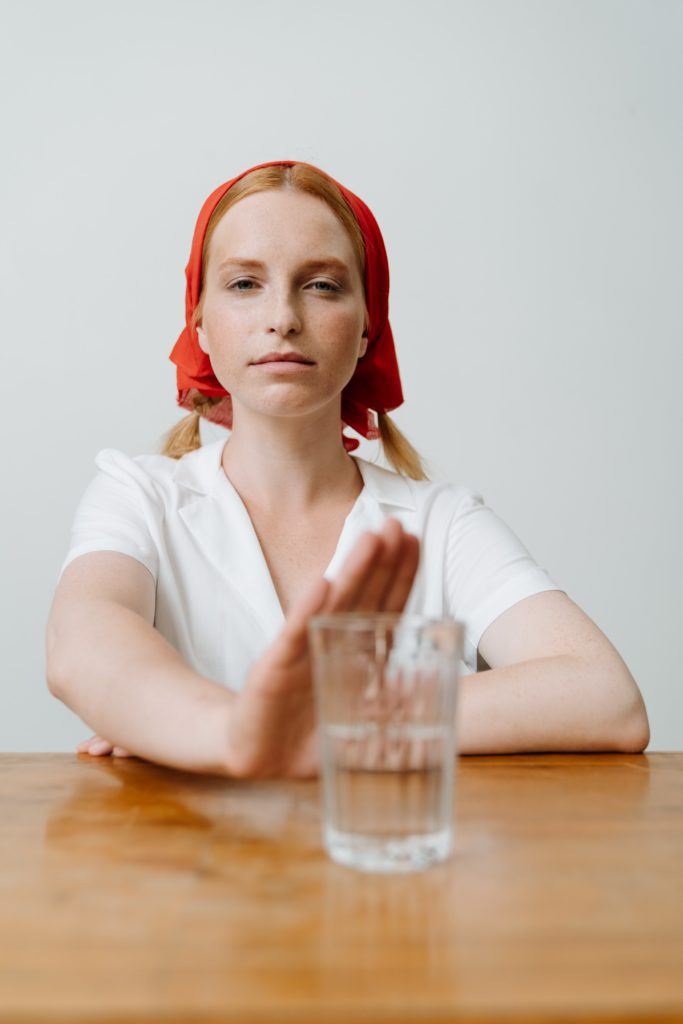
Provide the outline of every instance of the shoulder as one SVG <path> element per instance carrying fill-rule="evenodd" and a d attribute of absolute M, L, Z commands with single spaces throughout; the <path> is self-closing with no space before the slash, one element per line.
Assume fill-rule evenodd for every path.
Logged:
<path fill-rule="evenodd" d="M 116 448 L 104 448 L 95 456 L 95 463 L 100 473 L 127 484 L 138 487 L 148 493 L 171 493 L 183 488 L 205 492 L 209 491 L 220 465 L 223 441 L 212 444 L 208 444 L 187 453 L 178 459 L 156 453 L 148 453 L 131 456 Z"/>
<path fill-rule="evenodd" d="M 95 463 L 98 468 L 106 472 L 113 472 L 128 473 L 140 478 L 146 477 L 155 478 L 171 475 L 179 460 L 158 454 L 142 454 L 131 456 L 120 450 L 113 448 L 104 448 L 98 452 L 95 458 Z"/>
<path fill-rule="evenodd" d="M 402 475 L 394 471 L 363 459 L 356 458 L 367 488 L 380 503 L 401 506 L 414 512 L 420 517 L 438 511 L 444 515 L 453 516 L 484 504 L 483 496 L 472 487 L 455 484 L 447 479 L 417 480 Z"/>
<path fill-rule="evenodd" d="M 98 471 L 97 478 L 103 485 L 120 490 L 132 490 L 150 499 L 156 498 L 160 492 L 167 489 L 168 482 L 172 480 L 177 466 L 177 460 L 158 454 L 143 454 L 131 456 L 120 450 L 113 448 L 104 448 L 96 454 L 94 462 Z"/>

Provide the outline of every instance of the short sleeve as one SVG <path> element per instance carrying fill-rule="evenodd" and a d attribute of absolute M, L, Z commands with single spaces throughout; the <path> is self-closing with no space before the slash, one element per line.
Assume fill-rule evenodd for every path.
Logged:
<path fill-rule="evenodd" d="M 473 490 L 467 490 L 464 497 L 459 501 L 449 525 L 446 554 L 445 579 L 447 609 L 453 618 L 465 623 L 465 662 L 472 671 L 476 672 L 478 644 L 483 633 L 495 619 L 522 599 L 544 591 L 562 589 L 534 559 L 522 542 L 512 530 L 484 501 L 482 495 Z"/>
<path fill-rule="evenodd" d="M 71 532 L 70 548 L 59 572 L 60 577 L 69 563 L 78 556 L 95 551 L 115 551 L 129 555 L 143 564 L 157 581 L 159 564 L 158 550 L 153 538 L 159 503 L 148 475 L 136 460 L 115 449 L 103 449 L 95 458 L 97 473 L 86 489 L 77 506 Z"/>

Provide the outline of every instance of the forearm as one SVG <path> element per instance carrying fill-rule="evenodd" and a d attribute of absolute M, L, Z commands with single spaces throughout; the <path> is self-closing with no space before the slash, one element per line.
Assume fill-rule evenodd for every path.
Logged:
<path fill-rule="evenodd" d="M 569 656 L 557 656 L 525 662 L 461 677 L 458 697 L 457 726 L 459 754 L 572 751 L 642 751 L 650 739 L 645 708 L 637 686 L 630 675 L 626 676 L 617 665 L 594 664 Z"/>
<path fill-rule="evenodd" d="M 194 672 L 170 643 L 140 615 L 112 601 L 99 601 L 81 605 L 70 612 L 69 621 L 60 623 L 61 636 L 55 641 L 52 657 L 48 656 L 48 683 L 50 690 L 97 733 L 133 754 L 158 763 L 190 771 L 224 773 L 229 714 L 234 695 L 220 685 Z"/>

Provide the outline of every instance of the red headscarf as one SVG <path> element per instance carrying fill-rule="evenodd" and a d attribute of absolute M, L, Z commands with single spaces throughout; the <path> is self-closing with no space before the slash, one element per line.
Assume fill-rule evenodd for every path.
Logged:
<path fill-rule="evenodd" d="M 355 215 L 365 242 L 366 258 L 365 281 L 366 303 L 369 316 L 367 351 L 359 360 L 353 376 L 342 392 L 341 417 L 343 422 L 368 439 L 375 440 L 381 436 L 373 412 L 389 412 L 403 403 L 403 397 L 392 333 L 388 318 L 389 273 L 387 256 L 382 236 L 373 214 L 363 201 L 324 172 L 314 168 L 337 186 Z M 219 201 L 236 181 L 258 168 L 276 165 L 292 166 L 300 161 L 272 161 L 250 168 L 213 191 L 203 204 L 195 228 L 189 261 L 186 268 L 186 324 L 169 357 L 177 366 L 178 405 L 194 412 L 193 398 L 198 394 L 209 396 L 225 396 L 225 400 L 201 411 L 205 418 L 232 429 L 232 403 L 230 395 L 215 377 L 208 354 L 204 353 L 199 345 L 196 331 L 191 322 L 192 315 L 199 301 L 203 242 L 210 217 Z M 351 451 L 359 447 L 359 441 L 342 433 L 345 450 Z"/>

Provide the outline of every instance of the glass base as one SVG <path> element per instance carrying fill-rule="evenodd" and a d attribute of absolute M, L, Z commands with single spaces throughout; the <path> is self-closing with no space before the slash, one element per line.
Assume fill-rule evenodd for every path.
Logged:
<path fill-rule="evenodd" d="M 332 860 L 344 866 L 367 872 L 392 873 L 416 871 L 424 869 L 447 860 L 453 850 L 453 833 L 449 828 L 433 833 L 400 837 L 372 837 L 351 833 L 340 832 L 330 826 L 324 828 L 324 845 Z"/>

